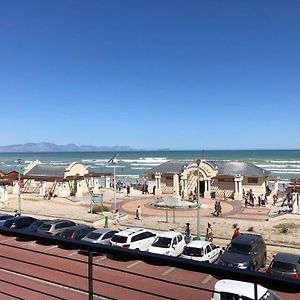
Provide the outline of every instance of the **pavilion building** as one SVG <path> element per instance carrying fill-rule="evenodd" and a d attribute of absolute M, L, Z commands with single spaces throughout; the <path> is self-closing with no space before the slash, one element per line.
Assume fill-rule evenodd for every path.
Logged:
<path fill-rule="evenodd" d="M 149 170 L 147 174 L 148 180 L 149 191 L 157 195 L 168 194 L 173 193 L 173 178 L 176 173 L 179 178 L 180 193 L 187 197 L 190 192 L 196 192 L 199 180 L 200 193 L 204 198 L 219 197 L 225 197 L 240 200 L 243 198 L 243 193 L 252 190 L 255 196 L 261 195 L 266 193 L 267 182 L 269 175 L 269 171 L 246 162 L 230 161 L 202 160 L 199 159 L 195 161 L 168 161 Z"/>

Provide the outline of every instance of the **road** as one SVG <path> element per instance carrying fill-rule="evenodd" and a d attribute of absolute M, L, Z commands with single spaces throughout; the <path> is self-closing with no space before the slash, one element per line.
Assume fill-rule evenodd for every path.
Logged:
<path fill-rule="evenodd" d="M 16 241 L 14 237 L 0 236 L 0 289 L 1 299 L 73 299 L 87 299 L 88 281 L 86 277 L 88 273 L 87 266 L 87 256 L 80 254 L 75 250 L 65 250 L 53 245 L 44 245 L 38 244 L 33 241 L 26 242 Z M 216 279 L 208 274 L 189 271 L 166 266 L 151 265 L 138 260 L 132 261 L 123 261 L 99 255 L 94 257 L 94 292 L 102 296 L 95 296 L 94 299 L 141 299 L 145 300 L 152 299 L 210 299 L 211 293 L 198 288 L 213 289 Z M 283 299 L 289 299 L 294 300 L 299 299 L 300 295 L 279 293 Z M 81 292 L 75 289 L 82 289 Z M 69 287 L 61 286 L 63 284 Z"/>

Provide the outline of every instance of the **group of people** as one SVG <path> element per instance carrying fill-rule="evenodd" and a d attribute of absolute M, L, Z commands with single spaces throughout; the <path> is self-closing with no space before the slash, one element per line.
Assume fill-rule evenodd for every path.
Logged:
<path fill-rule="evenodd" d="M 186 243 L 189 243 L 191 240 L 191 232 L 190 223 L 186 223 L 184 238 Z M 205 240 L 211 242 L 213 242 L 213 232 L 212 227 L 210 223 L 209 222 L 206 231 L 206 235 Z"/>
<path fill-rule="evenodd" d="M 254 207 L 256 200 L 256 198 L 251 188 L 249 192 L 245 192 L 243 189 L 243 196 L 245 203 L 245 207 L 250 206 Z M 257 205 L 260 206 L 265 206 L 267 203 L 267 196 L 266 194 L 262 194 L 257 197 Z"/>

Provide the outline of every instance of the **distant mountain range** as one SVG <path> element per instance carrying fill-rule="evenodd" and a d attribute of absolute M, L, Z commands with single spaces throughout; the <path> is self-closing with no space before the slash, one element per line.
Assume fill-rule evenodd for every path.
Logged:
<path fill-rule="evenodd" d="M 114 151 L 131 151 L 136 150 L 128 146 L 115 146 L 111 147 L 107 146 L 103 146 L 81 145 L 71 144 L 63 145 L 59 145 L 52 143 L 43 142 L 39 143 L 33 143 L 17 144 L 5 146 L 0 146 L 0 152 L 99 152 L 104 151 L 102 152 L 109 151 L 107 152 Z"/>

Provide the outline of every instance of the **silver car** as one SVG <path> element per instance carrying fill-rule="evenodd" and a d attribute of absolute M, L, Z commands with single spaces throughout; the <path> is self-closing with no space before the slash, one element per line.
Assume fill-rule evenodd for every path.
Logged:
<path fill-rule="evenodd" d="M 68 220 L 64 220 L 56 219 L 57 220 L 52 220 L 44 223 L 38 228 L 37 233 L 42 234 L 46 234 L 54 236 L 73 226 L 77 226 L 75 225 L 77 224 L 72 221 Z"/>
<path fill-rule="evenodd" d="M 118 230 L 114 230 L 107 228 L 99 228 L 101 229 L 97 229 L 89 233 L 83 238 L 81 240 L 83 241 L 100 244 L 104 244 L 108 245 L 110 244 L 110 240 L 114 235 L 115 233 L 119 232 Z"/>

